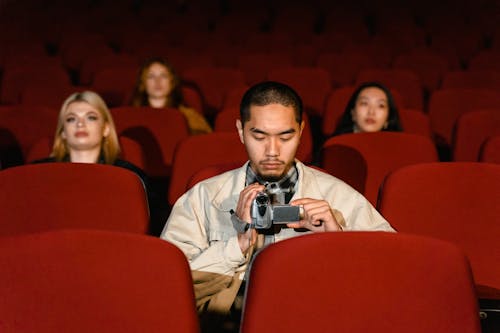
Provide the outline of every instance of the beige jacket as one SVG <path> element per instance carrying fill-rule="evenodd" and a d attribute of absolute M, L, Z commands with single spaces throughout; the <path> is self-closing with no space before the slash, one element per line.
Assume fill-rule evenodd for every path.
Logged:
<path fill-rule="evenodd" d="M 178 199 L 174 206 L 164 229 L 160 237 L 174 244 L 184 252 L 188 259 L 192 270 L 221 274 L 231 276 L 246 269 L 246 258 L 242 253 L 238 244 L 237 235 L 230 218 L 230 210 L 235 210 L 240 192 L 244 188 L 247 164 L 242 167 L 222 174 L 199 183 Z M 326 200 L 334 210 L 338 211 L 343 215 L 344 221 L 343 230 L 395 231 L 390 225 L 361 194 L 342 181 L 330 175 L 309 167 L 297 161 L 297 167 L 299 175 L 297 191 L 292 199 L 309 198 Z M 286 227 L 274 236 L 277 241 L 304 234 Z"/>

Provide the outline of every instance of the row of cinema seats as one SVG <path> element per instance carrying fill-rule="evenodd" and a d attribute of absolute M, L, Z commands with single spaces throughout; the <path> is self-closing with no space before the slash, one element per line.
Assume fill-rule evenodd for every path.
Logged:
<path fill-rule="evenodd" d="M 490 71 L 454 73 L 473 78 L 469 81 L 449 80 L 449 86 L 435 90 L 430 94 L 428 103 L 424 105 L 421 90 L 418 83 L 412 83 L 413 74 L 404 70 L 370 70 L 362 73 L 359 82 L 367 80 L 378 80 L 391 87 L 401 114 L 402 125 L 406 132 L 430 135 L 440 150 L 440 160 L 454 159 L 454 132 L 456 123 L 462 115 L 472 111 L 487 109 L 497 109 L 500 102 L 499 84 L 494 82 Z M 349 98 L 355 89 L 354 85 L 341 87 L 333 89 L 325 76 L 326 72 L 318 68 L 283 68 L 272 72 L 268 78 L 288 83 L 296 89 L 304 100 L 305 110 L 309 117 L 313 143 L 313 148 L 316 152 L 324 140 L 331 136 Z M 192 68 L 187 72 L 183 89 L 187 104 L 204 114 L 213 124 L 216 131 L 234 130 L 234 117 L 244 92 L 248 87 L 238 69 L 206 68 Z M 110 105 L 118 109 L 127 109 L 126 101 L 134 84 L 137 69 L 122 69 L 112 68 L 103 72 L 104 77 L 99 85 L 90 87 L 101 94 Z M 67 87 L 61 88 L 56 84 L 47 85 L 43 79 L 39 85 L 33 85 L 23 95 L 23 99 L 14 105 L 0 107 L 4 109 L 15 108 L 33 109 L 44 108 L 58 109 L 61 103 L 74 89 L 79 90 L 86 89 L 82 87 Z M 165 125 L 164 133 L 170 133 L 167 125 Z M 468 144 L 466 139 L 462 144 Z M 458 160 L 464 159 L 458 155 Z"/>
<path fill-rule="evenodd" d="M 500 195 L 500 165 L 491 163 L 469 162 L 430 162 L 412 164 L 395 168 L 388 174 L 380 188 L 377 208 L 399 232 L 415 234 L 446 240 L 455 244 L 465 252 L 470 262 L 474 276 L 476 294 L 483 305 L 484 315 L 494 317 L 499 306 L 500 294 L 500 272 L 496 263 L 500 260 L 500 250 L 499 246 L 500 228 L 496 220 L 500 213 L 498 202 Z M 148 211 L 144 189 L 136 176 L 128 171 L 105 165 L 65 164 L 38 164 L 13 167 L 0 172 L 0 200 L 2 204 L 0 209 L 1 235 L 5 237 L 56 229 L 101 229 L 146 234 L 148 229 Z M 224 164 L 203 169 L 204 173 L 197 172 L 193 177 L 201 179 L 222 172 L 231 166 Z M 187 177 L 188 186 L 197 181 Z"/>
<path fill-rule="evenodd" d="M 364 67 L 353 72 L 352 78 L 341 85 L 333 83 L 338 75 L 331 69 L 320 67 L 287 65 L 284 61 L 274 59 L 272 55 L 264 54 L 254 54 L 255 61 L 247 54 L 250 69 L 219 67 L 207 64 L 193 65 L 180 73 L 181 79 L 187 84 L 196 88 L 201 96 L 203 104 L 200 110 L 208 115 L 214 115 L 227 105 L 224 100 L 234 87 L 248 86 L 256 82 L 268 79 L 286 82 L 296 88 L 304 99 L 309 114 L 318 116 L 324 113 L 326 99 L 332 90 L 359 84 L 366 81 L 380 81 L 401 95 L 399 106 L 427 111 L 429 107 L 429 96 L 441 89 L 495 89 L 499 87 L 498 69 L 442 70 L 443 74 L 432 90 L 426 90 L 421 77 L 415 69 L 405 68 L 394 68 Z M 110 63 L 94 74 L 93 81 L 87 84 L 72 85 L 68 75 L 62 67 L 55 65 L 46 66 L 34 65 L 24 65 L 4 71 L 0 93 L 0 103 L 7 105 L 39 103 L 38 105 L 51 106 L 60 101 L 70 90 L 91 89 L 103 95 L 109 106 L 120 106 L 128 104 L 136 82 L 139 65 L 138 61 L 133 65 L 126 66 Z M 349 65 L 331 55 L 331 67 L 346 69 Z M 46 84 L 47 77 L 51 78 L 51 85 Z M 259 72 L 263 72 L 252 79 L 248 78 Z M 426 69 L 432 73 L 436 71 L 433 67 Z M 171 59 L 167 52 L 165 59 Z"/>
<path fill-rule="evenodd" d="M 481 332 L 473 280 L 467 259 L 461 250 L 451 243 L 427 237 L 405 234 L 357 232 L 313 234 L 294 238 L 269 246 L 257 255 L 251 269 L 240 332 L 302 332 L 309 330 L 320 332 L 456 332 L 477 333 Z M 92 230 L 60 230 L 0 239 L 0 279 L 2 332 L 141 332 L 165 332 L 193 333 L 201 332 L 195 308 L 191 277 L 187 261 L 181 251 L 171 244 L 153 237 L 129 233 Z"/>
<path fill-rule="evenodd" d="M 238 114 L 236 109 L 227 109 L 219 115 L 215 133 L 199 136 L 188 136 L 185 120 L 177 110 L 157 110 L 146 108 L 121 107 L 112 109 L 123 150 L 123 157 L 142 168 L 151 179 L 161 182 L 160 195 L 172 205 L 179 196 L 189 188 L 190 178 L 198 171 L 212 165 L 226 164 L 233 166 L 246 162 L 247 155 L 236 133 L 235 124 Z M 434 143 L 431 138 L 428 119 L 420 112 L 408 110 L 401 113 L 403 124 L 409 124 L 403 133 L 390 132 L 342 135 L 327 139 L 320 148 L 316 164 L 328 172 L 342 179 L 362 193 L 375 205 L 379 188 L 384 178 L 390 171 L 405 165 L 422 162 L 435 162 L 439 160 Z M 33 109 L 15 108 L 1 111 L 0 126 L 2 133 L 2 163 L 4 168 L 18 164 L 28 163 L 48 156 L 51 149 L 55 115 L 53 110 L 40 109 L 30 113 Z M 485 110 L 466 113 L 460 117 L 454 132 L 454 161 L 474 161 L 499 162 L 498 140 L 500 121 L 498 110 Z M 306 126 L 297 156 L 304 163 L 311 164 L 314 160 L 314 154 L 311 129 L 306 115 Z M 8 154 L 14 155 L 17 146 L 17 160 Z"/>
<path fill-rule="evenodd" d="M 482 117 L 483 135 L 475 134 L 482 139 L 499 133 L 496 129 L 498 108 L 500 96 L 497 91 L 486 89 L 472 89 L 459 88 L 438 90 L 431 97 L 430 109 L 428 113 L 421 112 L 421 110 L 404 107 L 403 99 L 396 89 L 394 93 L 396 101 L 400 106 L 401 122 L 405 132 L 426 135 L 434 139 L 435 143 L 449 147 L 453 160 L 475 160 L 478 154 L 472 155 L 480 142 L 473 142 L 467 139 L 463 141 L 463 132 L 480 132 L 480 124 L 472 125 L 470 118 Z M 37 140 L 53 136 L 58 108 L 55 103 L 51 106 L 42 106 L 43 103 L 0 107 L 0 125 L 3 141 L 8 134 L 14 137 L 21 149 L 25 160 L 27 152 Z M 175 114 L 161 114 L 147 108 L 135 108 L 123 106 L 112 108 L 117 125 L 121 131 L 131 127 L 143 127 L 150 131 L 164 155 L 164 160 L 168 166 L 171 162 L 173 148 L 165 148 L 174 145 L 186 135 L 183 131 L 184 125 L 178 125 L 182 120 Z M 311 149 L 317 149 L 323 141 L 331 136 L 349 98 L 354 91 L 354 87 L 345 87 L 331 91 L 325 102 L 325 109 L 320 118 L 322 123 L 317 124 L 317 116 L 311 115 L 310 129 L 305 138 L 309 140 L 311 135 L 313 141 Z M 239 87 L 232 90 L 225 100 L 225 106 L 215 115 L 214 124 L 215 131 L 235 131 L 235 120 L 238 116 L 238 104 L 247 87 Z M 191 105 L 195 105 L 197 109 L 202 109 L 202 101 L 193 89 L 185 87 L 185 92 L 189 99 Z M 463 116 L 471 112 L 490 109 L 481 116 L 477 115 Z M 33 128 L 29 131 L 23 130 L 26 126 Z M 146 150 L 146 155 L 155 154 Z M 9 165 L 4 160 L 3 165 Z M 303 92 L 306 97 L 310 95 Z"/>

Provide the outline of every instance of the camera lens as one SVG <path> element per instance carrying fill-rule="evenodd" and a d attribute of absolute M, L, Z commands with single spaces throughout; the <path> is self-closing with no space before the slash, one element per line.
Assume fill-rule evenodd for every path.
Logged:
<path fill-rule="evenodd" d="M 269 201 L 268 195 L 261 193 L 256 196 L 255 201 L 256 201 L 258 205 L 264 205 L 268 203 Z"/>

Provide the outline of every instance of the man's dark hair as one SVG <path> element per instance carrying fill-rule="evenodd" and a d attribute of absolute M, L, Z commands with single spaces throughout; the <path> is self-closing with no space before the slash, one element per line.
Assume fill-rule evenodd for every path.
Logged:
<path fill-rule="evenodd" d="M 302 101 L 299 95 L 290 87 L 282 83 L 271 81 L 265 81 L 257 84 L 248 89 L 243 96 L 240 106 L 240 119 L 243 124 L 250 119 L 250 108 L 252 105 L 257 106 L 263 106 L 271 104 L 280 104 L 287 107 L 291 107 L 294 109 L 296 121 L 300 124 L 302 121 L 302 114 L 303 110 Z"/>

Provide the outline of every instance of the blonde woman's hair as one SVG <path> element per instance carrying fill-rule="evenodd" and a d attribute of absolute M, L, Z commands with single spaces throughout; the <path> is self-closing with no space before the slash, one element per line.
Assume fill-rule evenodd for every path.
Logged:
<path fill-rule="evenodd" d="M 71 103 L 78 102 L 84 102 L 96 109 L 103 118 L 104 122 L 109 128 L 109 132 L 107 136 L 103 138 L 101 146 L 101 154 L 106 164 L 113 164 L 120 153 L 120 148 L 115 126 L 110 112 L 105 102 L 97 93 L 90 91 L 72 93 L 64 102 L 59 113 L 57 126 L 55 134 L 55 138 L 52 152 L 50 156 L 55 158 L 56 161 L 64 161 L 69 154 L 69 150 L 67 146 L 66 140 L 63 139 L 62 134 L 64 127 L 66 111 Z"/>

